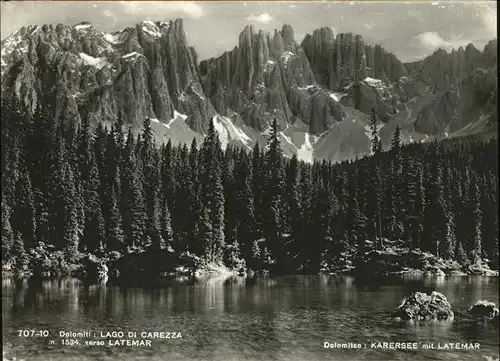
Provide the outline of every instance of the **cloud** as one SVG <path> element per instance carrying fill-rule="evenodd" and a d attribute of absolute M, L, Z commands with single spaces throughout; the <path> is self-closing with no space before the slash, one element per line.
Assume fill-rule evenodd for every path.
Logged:
<path fill-rule="evenodd" d="M 267 13 L 263 13 L 257 16 L 255 15 L 251 15 L 246 18 L 249 21 L 260 22 L 258 23 L 266 24 L 273 20 L 272 16 Z"/>
<path fill-rule="evenodd" d="M 419 43 L 421 47 L 425 48 L 425 50 L 433 51 L 439 48 L 446 50 L 450 50 L 455 49 L 461 46 L 465 46 L 472 41 L 471 40 L 455 37 L 447 40 L 440 36 L 437 32 L 433 31 L 428 31 L 430 32 L 425 32 L 418 35 L 415 38 Z"/>
<path fill-rule="evenodd" d="M 177 2 L 149 2 L 127 1 L 122 1 L 121 4 L 125 12 L 131 14 L 136 14 L 139 12 L 151 12 L 157 14 L 163 12 L 179 12 L 194 18 L 199 18 L 203 16 L 204 12 L 203 7 L 196 3 L 191 1 Z"/>
<path fill-rule="evenodd" d="M 436 32 L 425 32 L 420 34 L 415 37 L 420 43 L 420 45 L 430 49 L 445 48 L 449 48 L 451 43 L 445 40 Z"/>

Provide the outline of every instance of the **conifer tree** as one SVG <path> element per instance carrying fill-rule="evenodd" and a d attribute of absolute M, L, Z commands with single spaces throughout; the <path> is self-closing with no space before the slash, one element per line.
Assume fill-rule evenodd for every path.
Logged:
<path fill-rule="evenodd" d="M 29 258 L 26 252 L 22 234 L 20 231 L 16 231 L 14 237 L 13 244 L 11 250 L 11 254 L 13 258 L 14 262 L 14 266 L 17 271 L 22 272 L 28 271 Z"/>
<path fill-rule="evenodd" d="M 288 230 L 291 234 L 291 237 L 294 243 L 293 248 L 296 253 L 298 250 L 298 242 L 301 236 L 303 215 L 302 214 L 300 194 L 299 172 L 300 172 L 299 162 L 296 154 L 294 154 L 291 159 L 287 171 L 287 180 L 286 184 L 287 206 L 286 205 Z"/>
<path fill-rule="evenodd" d="M 473 246 L 471 254 L 471 260 L 476 263 L 480 261 L 483 257 L 482 246 L 482 231 L 481 233 L 482 225 L 482 212 L 480 202 L 480 192 L 478 183 L 476 178 L 473 180 L 472 187 L 473 193 L 471 199 L 471 205 L 473 208 L 473 217 L 474 231 Z"/>
<path fill-rule="evenodd" d="M 177 192 L 178 184 L 176 176 L 177 166 L 173 148 L 170 138 L 166 145 L 162 150 L 161 161 L 161 181 L 162 179 L 161 189 L 163 196 L 166 197 L 167 205 L 171 213 L 175 215 L 176 213 L 176 198 L 175 196 Z M 175 225 L 174 230 L 175 232 Z"/>
<path fill-rule="evenodd" d="M 350 211 L 351 225 L 351 234 L 350 238 L 355 240 L 358 250 L 360 255 L 364 254 L 365 250 L 366 230 L 367 217 L 362 213 L 358 202 L 357 197 L 354 197 L 352 203 Z"/>
<path fill-rule="evenodd" d="M 263 218 L 264 224 L 263 228 L 268 247 L 271 253 L 271 257 L 280 257 L 283 251 L 281 242 L 283 213 L 283 197 L 284 185 L 283 156 L 279 136 L 279 131 L 277 121 L 278 120 L 274 119 L 271 129 L 265 156 L 265 177 L 264 181 L 265 189 L 265 194 L 263 208 L 264 215 Z"/>
<path fill-rule="evenodd" d="M 81 241 L 81 246 L 83 250 L 91 253 L 102 253 L 104 250 L 106 233 L 105 228 L 101 202 L 103 197 L 99 195 L 100 183 L 99 170 L 95 158 L 95 149 L 93 144 L 89 121 L 84 119 L 82 123 L 79 146 L 78 146 L 80 178 L 81 178 L 84 206 L 84 228 L 83 237 Z"/>
<path fill-rule="evenodd" d="M 13 245 L 14 239 L 14 234 L 10 222 L 10 215 L 11 211 L 4 197 L 2 197 L 1 205 L 1 209 L 2 239 L 2 260 L 5 261 L 9 259 L 11 254 L 11 250 Z"/>
<path fill-rule="evenodd" d="M 201 163 L 202 171 L 201 181 L 202 187 L 203 205 L 208 213 L 209 221 L 211 227 L 210 232 L 212 237 L 205 250 L 205 254 L 209 261 L 221 261 L 225 245 L 224 230 L 224 198 L 223 187 L 221 177 L 221 145 L 212 120 L 209 127 L 208 133 L 202 145 L 201 154 L 202 159 Z"/>
<path fill-rule="evenodd" d="M 263 221 L 263 214 L 262 207 L 263 209 L 264 189 L 264 175 L 263 156 L 261 152 L 260 146 L 258 142 L 255 143 L 252 154 L 252 184 L 253 194 L 255 213 L 256 229 L 258 238 L 262 237 Z"/>
<path fill-rule="evenodd" d="M 252 169 L 250 159 L 246 152 L 242 150 L 239 157 L 239 162 L 235 163 L 234 176 L 235 202 L 237 209 L 237 234 L 243 256 L 248 261 L 248 266 L 255 268 L 256 264 L 252 263 L 254 259 L 252 250 L 254 242 L 257 238 L 255 215 L 254 200 L 252 190 Z"/>
<path fill-rule="evenodd" d="M 410 248 L 417 249 L 421 247 L 421 239 L 423 228 L 423 213 L 425 204 L 424 195 L 425 191 L 423 185 L 422 169 L 420 161 L 416 160 L 407 165 L 404 171 L 407 175 L 406 180 L 405 194 L 406 204 L 405 208 L 406 212 L 406 218 L 404 223 L 404 227 L 409 241 Z"/>
<path fill-rule="evenodd" d="M 366 209 L 368 238 L 372 241 L 376 241 L 378 239 L 381 243 L 381 227 L 382 211 L 381 207 L 382 197 L 381 191 L 382 185 L 381 173 L 380 168 L 376 166 L 371 169 L 368 169 L 367 180 L 364 197 L 367 205 Z"/>
<path fill-rule="evenodd" d="M 456 232 L 455 227 L 454 215 L 450 212 L 448 215 L 448 221 L 446 227 L 446 237 L 444 241 L 444 245 L 443 258 L 449 260 L 455 259 L 456 242 L 457 244 L 455 233 Z"/>
<path fill-rule="evenodd" d="M 36 229 L 35 204 L 30 177 L 26 165 L 22 164 L 15 190 L 15 202 L 11 220 L 14 231 L 22 232 L 24 244 L 28 247 L 34 246 L 36 239 Z"/>
<path fill-rule="evenodd" d="M 146 236 L 153 243 L 161 243 L 160 224 L 159 189 L 159 179 L 157 166 L 159 162 L 158 155 L 156 151 L 156 146 L 153 137 L 150 118 L 146 118 L 143 123 L 142 142 L 140 145 L 140 162 L 142 166 L 143 175 L 141 178 L 143 181 L 144 196 L 146 212 L 146 222 L 145 226 Z"/>
<path fill-rule="evenodd" d="M 161 226 L 161 238 L 160 249 L 166 248 L 170 247 L 171 249 L 174 240 L 174 236 L 171 224 L 171 217 L 167 202 L 163 202 L 163 208 Z"/>
<path fill-rule="evenodd" d="M 371 133 L 371 149 L 373 154 L 379 154 L 382 150 L 381 141 L 378 132 L 377 122 L 376 111 L 373 107 L 370 125 Z"/>
<path fill-rule="evenodd" d="M 63 207 L 64 217 L 63 229 L 64 245 L 64 249 L 67 259 L 71 261 L 75 260 L 78 252 L 80 234 L 78 226 L 77 211 L 77 205 L 75 201 L 76 195 L 74 184 L 75 179 L 74 177 L 73 170 L 70 165 L 65 163 L 63 172 L 64 176 L 63 181 L 63 189 L 62 193 L 64 208 Z M 102 242 L 96 250 L 100 251 L 102 254 L 103 248 Z"/>
<path fill-rule="evenodd" d="M 236 190 L 234 186 L 234 179 L 233 175 L 234 171 L 234 162 L 233 147 L 228 146 L 225 151 L 222 164 L 222 175 L 221 175 L 224 192 L 224 206 L 225 221 L 224 225 L 225 235 L 225 239 L 228 244 L 231 244 L 237 240 L 237 225 L 238 221 L 237 214 L 237 208 L 235 194 L 236 196 Z M 229 251 L 233 253 L 233 250 Z"/>
<path fill-rule="evenodd" d="M 395 129 L 391 143 L 391 152 L 393 156 L 393 158 L 396 164 L 397 164 L 402 160 L 400 159 L 401 153 L 401 130 L 399 126 L 399 124 L 397 124 Z"/>
<path fill-rule="evenodd" d="M 189 203 L 190 207 L 188 211 L 190 235 L 189 239 L 188 248 L 198 254 L 201 254 L 200 245 L 198 241 L 198 235 L 195 231 L 199 228 L 198 224 L 202 214 L 201 188 L 199 178 L 199 155 L 196 138 L 193 138 L 189 153 L 189 165 L 191 172 L 191 185 L 189 199 Z"/>
<path fill-rule="evenodd" d="M 19 166 L 22 155 L 22 144 L 19 144 L 19 132 L 18 125 L 20 118 L 20 111 L 14 100 L 6 99 L 2 98 L 1 117 L 1 169 L 2 193 L 8 206 L 11 208 L 15 201 L 15 190 L 19 174 Z"/>
<path fill-rule="evenodd" d="M 129 130 L 127 137 L 127 142 L 124 151 L 123 168 L 124 170 L 122 187 L 123 191 L 122 200 L 123 224 L 128 247 L 133 249 L 144 245 L 145 241 L 145 219 L 144 200 L 142 190 L 142 186 L 135 153 L 135 141 L 132 132 Z"/>
<path fill-rule="evenodd" d="M 426 205 L 424 213 L 424 223 L 423 236 L 422 240 L 426 243 L 422 245 L 423 250 L 431 252 L 438 256 L 442 256 L 442 242 L 446 239 L 447 227 L 447 211 L 444 196 L 442 177 L 442 166 L 437 162 L 435 162 L 432 167 L 430 174 L 429 185 L 426 191 L 427 196 Z"/>
<path fill-rule="evenodd" d="M 109 250 L 121 252 L 126 251 L 125 244 L 125 239 L 123 231 L 122 217 L 120 211 L 119 204 L 119 200 L 116 194 L 118 192 L 114 191 L 118 188 L 118 179 L 109 186 L 109 203 L 107 207 L 109 210 L 109 214 L 106 221 L 106 236 L 108 248 Z"/>
<path fill-rule="evenodd" d="M 213 233 L 213 229 L 210 218 L 210 212 L 208 208 L 204 207 L 202 211 L 202 217 L 199 224 L 199 231 L 197 232 L 200 236 L 200 240 L 204 250 L 211 250 L 213 247 L 213 242 L 214 238 Z"/>
<path fill-rule="evenodd" d="M 177 185 L 176 198 L 180 200 L 177 204 L 175 217 L 177 244 L 174 248 L 179 251 L 188 247 L 190 239 L 190 235 L 193 229 L 193 218 L 190 213 L 193 208 L 192 202 L 194 201 L 192 175 L 192 169 L 189 163 L 189 151 L 185 143 L 180 150 L 178 157 L 180 158 L 177 167 L 177 171 L 179 176 Z"/>

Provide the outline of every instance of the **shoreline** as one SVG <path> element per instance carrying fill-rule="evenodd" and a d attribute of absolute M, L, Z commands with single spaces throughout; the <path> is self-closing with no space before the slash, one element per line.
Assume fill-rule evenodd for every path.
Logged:
<path fill-rule="evenodd" d="M 257 274 L 268 275 L 273 277 L 298 274 L 305 275 L 347 275 L 362 279 L 370 279 L 380 277 L 424 277 L 477 276 L 499 277 L 499 270 L 490 268 L 496 267 L 487 260 L 480 260 L 475 263 L 460 264 L 456 261 L 446 260 L 418 249 L 410 249 L 394 245 L 380 249 L 367 242 L 367 248 L 361 257 L 357 250 L 350 249 L 333 258 L 322 260 L 321 267 L 298 270 L 290 266 L 272 265 L 268 268 L 255 270 L 247 267 L 244 260 L 229 264 L 219 259 L 207 260 L 189 252 L 177 253 L 169 249 L 150 249 L 143 251 L 124 254 L 109 254 L 99 257 L 89 253 L 85 254 L 80 253 L 71 263 L 66 261 L 50 263 L 50 267 L 45 266 L 45 259 L 38 259 L 22 272 L 18 272 L 7 264 L 3 266 L 2 276 L 19 278 L 52 279 L 69 276 L 81 279 L 88 282 L 99 282 L 116 281 L 173 279 L 179 277 L 189 279 L 202 279 L 227 278 L 235 276 L 250 278 Z M 43 257 L 51 257 L 49 253 Z"/>
<path fill-rule="evenodd" d="M 235 277 L 242 278 L 253 278 L 261 276 L 267 276 L 274 278 L 294 275 L 309 276 L 323 275 L 324 276 L 348 276 L 356 278 L 374 279 L 383 278 L 391 278 L 395 277 L 406 278 L 436 277 L 437 278 L 464 277 L 474 276 L 491 277 L 499 277 L 499 270 L 491 270 L 484 274 L 460 272 L 455 271 L 450 273 L 438 274 L 418 269 L 412 269 L 402 272 L 398 272 L 372 275 L 367 277 L 360 274 L 353 270 L 346 272 L 328 272 L 310 273 L 306 272 L 270 273 L 265 270 L 261 271 L 249 271 L 243 273 L 236 269 L 226 269 L 224 270 L 214 271 L 214 269 L 198 269 L 193 274 L 187 275 L 179 273 L 177 274 L 159 275 L 153 278 L 149 275 L 142 275 L 139 273 L 135 274 L 132 279 L 138 281 L 146 279 L 151 280 L 167 280 L 184 279 L 209 280 L 226 279 Z M 2 279 L 22 279 L 27 280 L 31 279 L 48 280 L 55 280 L 67 277 L 79 279 L 83 281 L 99 281 L 95 277 L 70 274 L 65 274 L 45 276 L 36 275 L 32 273 L 25 275 L 20 275 L 10 271 L 2 271 Z M 114 279 L 115 282 L 121 279 Z"/>

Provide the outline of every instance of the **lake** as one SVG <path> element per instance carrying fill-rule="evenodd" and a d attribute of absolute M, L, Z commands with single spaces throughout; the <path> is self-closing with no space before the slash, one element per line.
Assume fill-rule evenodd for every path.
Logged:
<path fill-rule="evenodd" d="M 499 326 L 471 319 L 466 313 L 467 307 L 482 298 L 498 304 L 498 278 L 477 276 L 410 279 L 393 278 L 364 284 L 349 276 L 291 276 L 272 278 L 262 277 L 252 279 L 236 278 L 181 282 L 176 281 L 132 287 L 112 285 L 86 285 L 77 279 L 63 279 L 35 283 L 2 279 L 2 301 L 4 360 L 64 361 L 79 360 L 146 360 L 150 361 L 213 360 L 298 360 L 497 360 L 499 356 Z M 455 320 L 450 322 L 397 322 L 388 318 L 409 291 L 438 290 L 446 296 L 456 312 Z M 372 349 L 371 342 L 405 342 L 418 343 L 418 350 Z M 480 350 L 461 350 L 439 349 L 446 343 L 480 343 Z M 149 340 L 152 345 L 109 346 L 109 339 Z M 324 349 L 324 342 L 360 344 L 362 348 Z M 59 337 L 61 332 L 81 332 L 80 337 Z M 104 345 L 84 345 L 91 340 L 103 341 Z M 422 349 L 429 342 L 434 343 L 435 349 Z M 135 333 L 135 338 L 126 337 L 128 332 Z M 29 330 L 41 331 L 33 335 Z M 20 337 L 19 330 L 26 330 Z"/>

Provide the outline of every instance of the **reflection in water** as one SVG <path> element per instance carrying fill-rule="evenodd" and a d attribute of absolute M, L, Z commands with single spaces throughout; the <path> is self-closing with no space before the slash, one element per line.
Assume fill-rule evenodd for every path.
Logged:
<path fill-rule="evenodd" d="M 72 279 L 31 282 L 2 279 L 4 329 L 4 344 L 12 354 L 32 360 L 125 360 L 318 360 L 328 359 L 341 360 L 365 359 L 372 360 L 425 360 L 484 360 L 485 356 L 498 357 L 498 326 L 472 319 L 465 310 L 478 299 L 486 299 L 498 303 L 498 277 L 451 277 L 410 279 L 388 278 L 376 283 L 359 282 L 350 276 L 291 276 L 276 278 L 267 277 L 194 280 L 169 280 L 156 287 L 151 284 L 142 288 L 113 285 L 91 285 Z M 97 331 L 180 331 L 184 337 L 180 340 L 154 340 L 151 348 L 88 348 L 49 347 L 45 339 L 19 339 L 15 331 L 21 328 L 48 329 L 54 337 L 60 331 L 92 330 Z M 455 320 L 448 322 L 394 322 L 388 316 L 409 292 L 436 290 L 446 295 L 456 312 Z M 466 354 L 462 351 L 433 351 L 405 352 L 390 350 L 367 350 L 323 349 L 324 341 L 337 342 L 481 342 L 481 350 Z"/>

